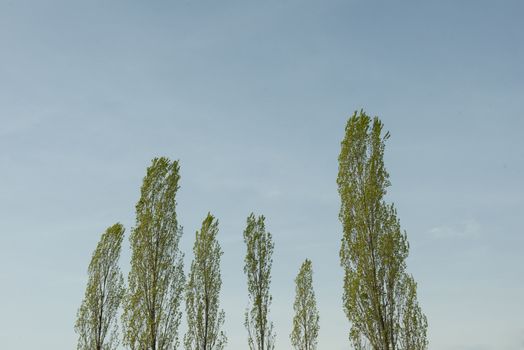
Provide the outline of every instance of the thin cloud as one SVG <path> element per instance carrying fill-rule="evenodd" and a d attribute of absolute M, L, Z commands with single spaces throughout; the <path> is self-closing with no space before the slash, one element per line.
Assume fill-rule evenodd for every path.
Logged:
<path fill-rule="evenodd" d="M 469 219 L 471 220 L 466 220 L 459 224 L 454 226 L 441 226 L 435 227 L 429 230 L 430 235 L 434 238 L 439 239 L 454 239 L 459 238 L 461 239 L 476 238 L 480 237 L 481 233 L 481 227 L 479 223 L 473 219 Z"/>

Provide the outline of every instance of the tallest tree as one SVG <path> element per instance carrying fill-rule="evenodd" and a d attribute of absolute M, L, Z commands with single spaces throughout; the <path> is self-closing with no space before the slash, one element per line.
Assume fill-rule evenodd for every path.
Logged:
<path fill-rule="evenodd" d="M 177 161 L 171 161 L 166 158 L 154 158 L 143 181 L 140 199 L 136 206 L 136 226 L 133 230 L 130 239 L 132 252 L 131 267 L 128 279 L 128 292 L 126 296 L 123 318 L 124 328 L 124 343 L 134 350 L 169 350 L 178 348 L 178 329 L 181 317 L 180 307 L 184 285 L 182 254 L 179 249 L 179 242 L 181 235 L 181 228 L 178 223 L 176 212 L 176 196 L 179 185 L 179 166 Z"/>
<path fill-rule="evenodd" d="M 350 339 L 355 349 L 392 350 L 423 350 L 427 348 L 427 321 L 418 304 L 416 293 L 416 284 L 411 275 L 406 272 L 406 260 L 409 248 L 406 232 L 402 231 L 394 205 L 386 203 L 384 197 L 390 184 L 389 175 L 385 168 L 383 159 L 386 141 L 389 137 L 389 133 L 383 133 L 383 123 L 377 118 L 371 118 L 362 111 L 356 113 L 348 120 L 339 158 L 338 188 L 341 199 L 340 219 L 343 226 L 343 235 L 340 253 L 341 264 L 344 270 L 344 291 L 343 296 L 344 310 L 351 324 Z"/>

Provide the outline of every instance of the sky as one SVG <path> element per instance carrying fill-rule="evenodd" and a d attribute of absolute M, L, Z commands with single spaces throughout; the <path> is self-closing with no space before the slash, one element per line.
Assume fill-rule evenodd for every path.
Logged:
<path fill-rule="evenodd" d="M 349 325 L 342 308 L 342 272 L 338 256 L 342 231 L 338 216 L 340 202 L 336 188 L 337 160 L 346 121 L 356 109 L 381 118 L 390 134 L 384 159 L 392 181 L 386 200 L 394 203 L 410 243 L 408 270 L 418 282 L 418 300 L 428 319 L 430 350 L 524 350 L 523 194 L 524 164 L 524 3 L 520 1 L 366 1 L 252 0 L 54 1 L 0 0 L 0 348 L 5 349 L 75 349 L 77 338 L 72 327 L 85 290 L 89 260 L 103 230 L 117 221 L 127 227 L 120 265 L 127 276 L 130 258 L 128 236 L 135 222 L 134 210 L 143 176 L 153 157 L 164 156 L 180 161 L 181 175 L 177 214 L 185 232 L 180 242 L 188 272 L 194 235 L 209 210 L 219 219 L 219 239 L 223 249 L 221 305 L 226 312 L 227 349 L 245 349 L 248 343 L 242 315 L 249 299 L 242 267 L 245 250 L 242 235 L 248 213 L 263 214 L 275 242 L 271 315 L 277 333 L 276 350 L 292 349 L 289 337 L 293 317 L 294 278 L 304 258 L 313 260 L 314 284 L 320 315 L 319 349 L 349 350 Z"/>

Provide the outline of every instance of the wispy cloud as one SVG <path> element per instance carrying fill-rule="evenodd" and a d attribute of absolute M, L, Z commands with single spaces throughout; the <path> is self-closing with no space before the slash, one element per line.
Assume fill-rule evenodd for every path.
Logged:
<path fill-rule="evenodd" d="M 478 238 L 481 234 L 481 227 L 477 220 L 469 219 L 462 222 L 456 225 L 452 226 L 438 226 L 433 228 L 429 230 L 430 235 L 435 238 L 439 239 L 466 238 Z"/>

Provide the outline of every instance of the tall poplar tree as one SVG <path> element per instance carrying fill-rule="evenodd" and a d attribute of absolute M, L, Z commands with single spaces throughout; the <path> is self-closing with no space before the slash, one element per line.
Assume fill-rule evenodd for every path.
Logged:
<path fill-rule="evenodd" d="M 130 239 L 132 252 L 130 272 L 128 278 L 128 291 L 126 295 L 123 317 L 124 331 L 124 343 L 133 350 L 166 350 L 176 349 L 179 343 L 178 330 L 181 318 L 180 304 L 182 300 L 185 281 L 183 269 L 183 255 L 179 249 L 179 242 L 182 232 L 177 220 L 176 209 L 176 195 L 179 188 L 179 163 L 163 157 L 154 159 L 148 169 L 141 188 L 141 195 L 136 207 L 136 225 L 132 232 Z"/>
<path fill-rule="evenodd" d="M 227 342 L 226 336 L 221 329 L 225 318 L 224 310 L 219 310 L 219 296 L 222 283 L 220 268 L 220 261 L 223 253 L 217 240 L 218 228 L 218 221 L 209 213 L 202 223 L 201 230 L 196 232 L 193 250 L 194 258 L 191 265 L 186 292 L 186 308 L 188 329 L 184 341 L 186 350 L 222 350 Z"/>
<path fill-rule="evenodd" d="M 77 350 L 113 350 L 118 346 L 117 321 L 117 312 L 124 294 L 123 278 L 118 264 L 124 232 L 123 226 L 117 223 L 106 230 L 102 235 L 93 254 L 88 270 L 88 280 L 84 299 L 78 311 L 75 329 L 79 336 Z"/>
<path fill-rule="evenodd" d="M 409 247 L 406 233 L 401 228 L 394 205 L 386 203 L 384 197 L 390 184 L 389 177 L 383 162 L 385 142 L 389 137 L 389 133 L 383 134 L 383 123 L 376 117 L 372 119 L 361 110 L 352 116 L 347 123 L 339 157 L 338 188 L 341 199 L 340 219 L 343 226 L 343 235 L 340 253 L 341 265 L 345 271 L 343 300 L 345 312 L 351 324 L 350 339 L 355 349 L 392 350 L 419 350 L 426 349 L 428 343 L 426 337 L 427 321 L 418 304 L 416 296 L 416 285 L 411 277 L 406 271 L 406 263 Z"/>
<path fill-rule="evenodd" d="M 269 290 L 271 279 L 272 256 L 274 248 L 274 244 L 270 233 L 266 232 L 264 220 L 264 216 L 259 216 L 257 219 L 253 213 L 247 218 L 247 224 L 244 234 L 244 240 L 247 250 L 245 258 L 245 262 L 244 271 L 247 277 L 249 300 L 250 305 L 246 311 L 245 318 L 245 326 L 248 332 L 248 343 L 250 350 L 273 350 L 275 343 L 275 335 L 273 332 L 273 324 L 269 319 L 269 311 L 272 300 Z"/>
<path fill-rule="evenodd" d="M 313 277 L 312 264 L 310 260 L 306 259 L 302 265 L 298 274 L 295 280 L 296 288 L 296 293 L 294 305 L 295 314 L 293 320 L 293 328 L 290 336 L 293 347 L 297 350 L 317 350 L 317 340 L 319 329 L 319 315 L 316 304 L 316 300 L 313 285 Z"/>

